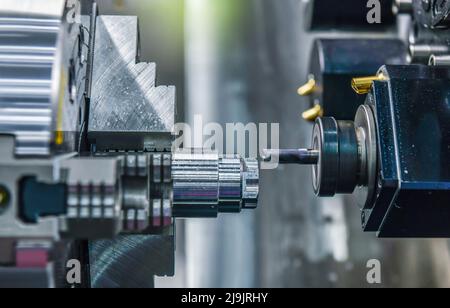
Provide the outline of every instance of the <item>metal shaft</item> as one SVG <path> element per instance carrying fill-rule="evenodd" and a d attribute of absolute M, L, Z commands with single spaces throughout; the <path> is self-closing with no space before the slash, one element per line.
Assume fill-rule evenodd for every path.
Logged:
<path fill-rule="evenodd" d="M 280 164 L 293 164 L 310 165 L 314 165 L 318 163 L 320 153 L 316 150 L 308 149 L 282 149 L 278 150 L 265 150 L 264 157 L 264 161 L 270 161 L 277 157 Z"/>

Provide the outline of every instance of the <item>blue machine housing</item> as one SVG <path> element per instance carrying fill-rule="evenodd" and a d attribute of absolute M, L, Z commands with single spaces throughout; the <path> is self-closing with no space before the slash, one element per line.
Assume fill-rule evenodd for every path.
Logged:
<path fill-rule="evenodd" d="M 378 186 L 374 198 L 373 207 L 364 209 L 362 215 L 364 231 L 378 232 L 379 237 L 417 238 L 450 237 L 450 69 L 417 65 L 409 66 L 384 66 L 381 72 L 389 79 L 385 81 L 376 81 L 367 99 L 368 104 L 372 106 L 375 114 L 378 136 Z"/>
<path fill-rule="evenodd" d="M 407 63 L 407 48 L 403 41 L 396 39 L 361 39 L 319 39 L 315 40 L 311 54 L 309 73 L 314 76 L 316 84 L 316 89 L 309 97 L 309 102 L 311 107 L 319 103 L 323 108 L 323 117 L 333 117 L 339 120 L 353 120 L 354 116 L 360 105 L 364 104 L 365 100 L 365 96 L 357 95 L 349 85 L 354 77 L 363 77 L 372 75 L 384 64 L 398 65 Z"/>

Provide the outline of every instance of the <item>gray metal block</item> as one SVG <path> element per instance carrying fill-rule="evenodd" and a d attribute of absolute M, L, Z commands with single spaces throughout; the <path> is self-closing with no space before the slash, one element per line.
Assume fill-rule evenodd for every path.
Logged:
<path fill-rule="evenodd" d="M 139 62 L 139 40 L 138 21 L 137 17 L 119 16 L 100 16 L 97 20 L 94 63 L 93 68 L 93 84 L 90 111 L 89 130 L 89 138 L 95 144 L 98 151 L 117 150 L 158 150 L 169 149 L 172 143 L 175 120 L 175 86 L 155 86 L 156 70 L 156 65 L 152 63 Z"/>

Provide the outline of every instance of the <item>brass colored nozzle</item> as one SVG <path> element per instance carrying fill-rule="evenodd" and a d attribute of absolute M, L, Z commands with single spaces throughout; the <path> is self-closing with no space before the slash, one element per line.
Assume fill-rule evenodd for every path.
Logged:
<path fill-rule="evenodd" d="M 8 200 L 8 194 L 6 190 L 4 188 L 0 187 L 0 206 L 2 206 L 6 205 L 6 204 Z"/>
<path fill-rule="evenodd" d="M 302 96 L 307 96 L 313 94 L 316 89 L 316 82 L 313 76 L 310 76 L 309 81 L 298 89 L 298 94 Z"/>
<path fill-rule="evenodd" d="M 324 113 L 322 107 L 318 104 L 312 108 L 302 113 L 302 117 L 307 121 L 313 122 L 314 121 L 318 118 L 323 116 Z"/>
<path fill-rule="evenodd" d="M 375 81 L 381 81 L 386 79 L 384 75 L 383 74 L 379 74 L 376 76 L 365 77 L 357 78 L 353 78 L 351 83 L 352 87 L 356 93 L 361 95 L 364 94 L 368 94 L 370 91 L 374 80 Z"/>

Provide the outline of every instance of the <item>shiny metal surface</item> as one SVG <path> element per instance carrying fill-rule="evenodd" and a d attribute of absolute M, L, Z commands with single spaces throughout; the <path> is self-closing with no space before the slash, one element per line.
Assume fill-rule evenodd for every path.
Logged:
<path fill-rule="evenodd" d="M 140 62 L 138 18 L 128 16 L 100 16 L 97 20 L 95 52 L 93 68 L 93 75 L 92 98 L 89 126 L 89 137 L 94 141 L 98 150 L 163 150 L 171 148 L 172 137 L 175 121 L 175 87 L 169 86 L 156 86 L 156 67 L 155 63 Z M 116 132 L 114 136 L 109 135 Z"/>
<path fill-rule="evenodd" d="M 442 45 L 422 43 L 411 43 L 410 47 L 409 45 L 409 50 L 411 57 L 414 62 L 422 62 L 427 63 L 429 59 L 432 55 L 444 55 L 448 54 L 450 50 L 448 46 L 446 45 Z"/>
<path fill-rule="evenodd" d="M 219 163 L 218 187 L 219 189 L 219 201 L 221 209 L 219 210 L 222 212 L 239 212 L 241 208 L 242 183 L 241 178 L 242 178 L 241 173 L 241 162 L 239 157 L 224 157 Z"/>
<path fill-rule="evenodd" d="M 360 208 L 371 207 L 377 183 L 377 172 L 378 168 L 376 127 L 374 115 L 371 107 L 367 105 L 363 105 L 358 110 L 355 119 L 355 124 L 358 138 L 359 156 L 359 172 L 358 177 L 360 180 L 354 194 L 357 203 Z"/>
<path fill-rule="evenodd" d="M 54 68 L 57 62 L 57 46 L 61 28 L 63 11 L 61 5 L 58 14 L 53 6 L 44 5 L 33 15 L 24 10 L 31 2 L 24 3 L 20 1 L 9 2 L 10 7 L 2 1 L 0 8 L 0 100 L 0 132 L 16 135 L 16 154 L 23 155 L 37 154 L 47 156 L 50 152 L 50 143 L 54 126 L 55 103 L 54 98 Z"/>
<path fill-rule="evenodd" d="M 11 15 L 22 14 L 29 16 L 31 15 L 40 16 L 54 17 L 56 18 L 60 17 L 65 4 L 65 0 L 47 0 L 43 1 L 29 0 L 23 0 L 19 1 L 13 0 L 2 0 L 0 4 L 0 11 Z"/>
<path fill-rule="evenodd" d="M 45 156 L 58 153 L 75 151 L 77 144 L 77 136 L 84 120 L 84 89 L 86 82 L 87 56 L 89 49 L 86 39 L 90 22 L 86 16 L 72 19 L 65 15 L 68 11 L 63 0 L 40 1 L 38 6 L 37 1 L 27 0 L 26 1 L 2 2 L 0 10 L 0 133 L 12 134 L 16 137 L 15 154 L 30 156 Z"/>
<path fill-rule="evenodd" d="M 310 165 L 317 164 L 319 159 L 319 151 L 310 149 L 284 149 L 282 150 L 265 150 L 264 160 L 269 161 L 275 157 L 278 157 L 279 164 L 299 164 Z"/>
<path fill-rule="evenodd" d="M 312 180 L 314 191 L 317 196 L 330 197 L 335 195 L 339 173 L 339 139 L 338 122 L 333 118 L 318 118 L 313 128 L 312 147 L 320 153 L 319 159 L 317 165 L 312 166 Z"/>
<path fill-rule="evenodd" d="M 446 55 L 433 55 L 430 57 L 429 64 L 431 66 L 450 66 L 450 56 Z"/>
<path fill-rule="evenodd" d="M 122 158 L 122 163 L 125 170 L 121 180 L 122 188 L 122 193 L 123 211 L 122 216 L 124 231 L 133 233 L 146 232 L 150 227 L 157 235 L 166 228 L 171 226 L 173 222 L 172 217 L 172 201 L 171 154 L 159 154 L 129 153 Z"/>
<path fill-rule="evenodd" d="M 316 195 L 320 197 L 331 197 L 337 194 L 352 194 L 360 181 L 359 178 L 361 166 L 361 158 L 355 124 L 351 121 L 337 121 L 333 118 L 327 117 L 317 119 L 313 131 L 313 136 L 312 147 L 319 152 L 319 158 L 317 166 L 313 166 L 313 185 Z"/>
<path fill-rule="evenodd" d="M 259 163 L 256 159 L 240 159 L 243 166 L 242 175 L 243 188 L 242 189 L 242 208 L 247 209 L 256 209 L 258 205 L 259 193 L 260 178 Z"/>
<path fill-rule="evenodd" d="M 253 209 L 257 207 L 259 191 L 259 166 L 257 160 L 247 159 L 243 159 L 238 156 L 222 156 L 217 154 L 187 153 L 177 153 L 173 156 L 172 165 L 173 195 L 174 217 L 216 217 L 220 213 L 234 212 L 238 213 L 243 209 Z"/>

